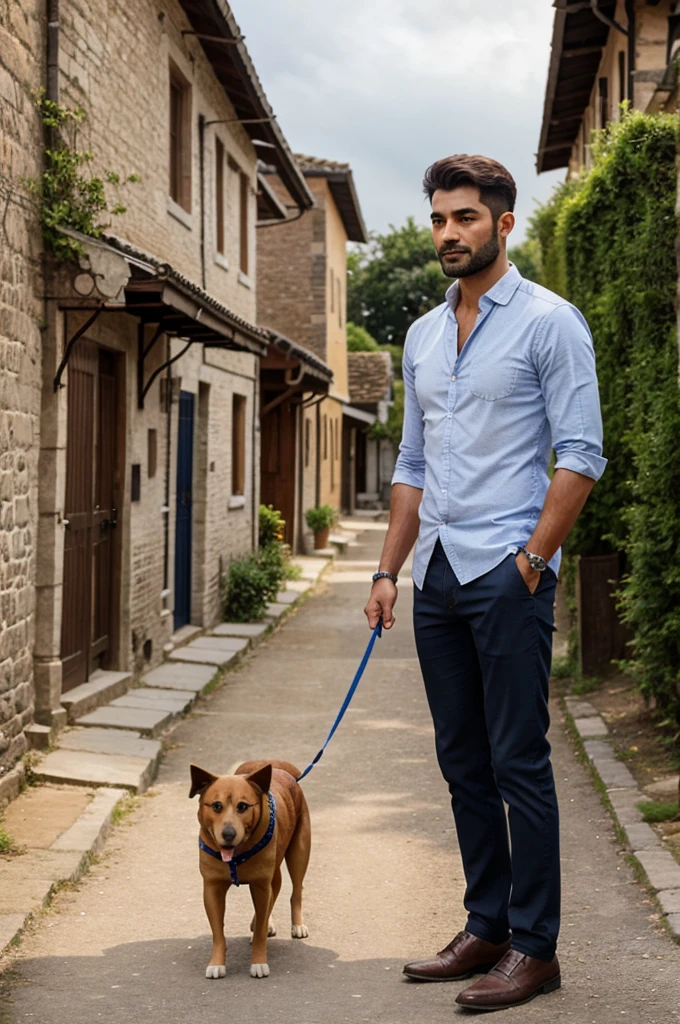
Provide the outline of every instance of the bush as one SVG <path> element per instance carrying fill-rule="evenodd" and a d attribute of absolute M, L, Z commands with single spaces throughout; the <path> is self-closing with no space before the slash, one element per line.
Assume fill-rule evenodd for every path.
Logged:
<path fill-rule="evenodd" d="M 677 115 L 649 115 L 634 111 L 595 136 L 592 171 L 562 186 L 532 220 L 531 236 L 539 242 L 541 283 L 572 300 L 584 313 L 593 333 L 601 397 L 607 467 L 564 547 L 567 554 L 585 556 L 623 551 L 628 565 L 621 592 L 621 615 L 633 633 L 632 658 L 628 664 L 645 696 L 652 697 L 666 718 L 680 725 L 680 543 L 680 463 L 677 452 L 680 429 L 680 405 L 675 297 L 677 288 L 676 241 L 679 226 L 676 219 L 678 120 Z"/>
<path fill-rule="evenodd" d="M 337 511 L 332 505 L 327 504 L 308 509 L 305 516 L 307 525 L 310 529 L 316 532 L 334 525 L 337 519 Z"/>
<path fill-rule="evenodd" d="M 270 579 L 266 569 L 261 565 L 257 553 L 252 552 L 245 557 L 231 561 L 228 577 L 223 578 L 222 597 L 225 621 L 244 623 L 261 620 L 264 616 L 267 604 L 269 603 Z"/>
<path fill-rule="evenodd" d="M 259 529 L 258 540 L 260 549 L 272 543 L 277 542 L 282 543 L 284 538 L 285 522 L 280 511 L 274 509 L 272 505 L 260 505 L 259 510 Z"/>

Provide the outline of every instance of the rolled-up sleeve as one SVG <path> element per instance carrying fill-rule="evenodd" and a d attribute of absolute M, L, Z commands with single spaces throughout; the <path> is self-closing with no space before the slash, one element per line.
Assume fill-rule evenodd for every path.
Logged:
<path fill-rule="evenodd" d="M 607 461 L 602 455 L 603 435 L 593 342 L 586 321 L 575 307 L 565 304 L 556 307 L 545 319 L 542 331 L 538 332 L 535 356 L 556 458 L 555 468 L 567 469 L 597 481 L 603 474 Z"/>
<path fill-rule="evenodd" d="M 413 342 L 411 334 L 406 339 L 403 358 L 404 404 L 404 417 L 402 437 L 392 479 L 392 484 L 402 483 L 420 489 L 425 489 L 425 470 L 423 412 L 419 402 L 415 388 L 415 375 L 411 352 Z"/>

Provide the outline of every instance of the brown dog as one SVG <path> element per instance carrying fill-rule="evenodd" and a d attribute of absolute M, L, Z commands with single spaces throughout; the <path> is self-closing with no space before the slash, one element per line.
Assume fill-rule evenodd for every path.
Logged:
<path fill-rule="evenodd" d="M 199 863 L 204 882 L 204 904 L 213 935 L 212 955 L 206 971 L 206 978 L 225 977 L 226 940 L 224 934 L 225 895 L 232 884 L 249 884 L 255 912 L 251 927 L 252 935 L 251 976 L 261 978 L 269 975 L 266 952 L 268 935 L 276 934 L 271 914 L 281 886 L 281 864 L 284 858 L 293 884 L 291 904 L 293 938 L 305 938 L 308 934 L 302 915 L 302 887 L 310 855 L 311 835 L 309 813 L 304 794 L 295 779 L 301 774 L 291 763 L 252 761 L 241 765 L 232 776 L 216 776 L 192 764 L 190 798 L 199 793 Z"/>

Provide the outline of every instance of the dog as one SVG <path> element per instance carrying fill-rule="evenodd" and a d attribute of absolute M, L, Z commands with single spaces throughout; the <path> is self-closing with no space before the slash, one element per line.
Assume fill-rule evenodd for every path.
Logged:
<path fill-rule="evenodd" d="M 252 943 L 250 975 L 255 978 L 268 977 L 267 938 L 276 934 L 271 915 L 281 887 L 281 863 L 285 859 L 293 887 L 291 901 L 292 937 L 302 939 L 308 936 L 302 913 L 302 888 L 310 856 L 311 832 L 309 812 L 303 792 L 296 780 L 301 773 L 292 764 L 281 761 L 250 761 L 239 766 L 234 775 L 217 776 L 191 763 L 191 798 L 199 793 L 199 865 L 203 881 L 204 903 L 213 938 L 212 953 L 206 972 L 207 979 L 225 977 L 226 941 L 224 934 L 225 895 L 233 883 L 249 885 L 255 911 L 251 925 Z"/>

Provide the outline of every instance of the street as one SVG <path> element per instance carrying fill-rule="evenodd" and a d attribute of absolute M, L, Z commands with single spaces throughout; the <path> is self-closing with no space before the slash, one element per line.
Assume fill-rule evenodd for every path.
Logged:
<path fill-rule="evenodd" d="M 306 941 L 290 937 L 287 874 L 274 915 L 279 935 L 269 941 L 270 978 L 256 981 L 249 976 L 251 902 L 247 891 L 231 889 L 226 902 L 227 977 L 218 981 L 204 978 L 211 947 L 198 866 L 196 802 L 188 799 L 190 762 L 223 774 L 245 759 L 270 757 L 291 760 L 302 769 L 322 745 L 370 637 L 361 613 L 383 537 L 383 524 L 370 524 L 322 583 L 320 590 L 176 729 L 156 783 L 112 835 L 102 856 L 75 889 L 62 891 L 13 956 L 7 976 L 2 1024 L 92 1024 L 100 1019 L 120 1024 L 201 1024 L 214 1020 L 271 1020 L 279 1024 L 447 1022 L 466 1013 L 453 1005 L 461 984 L 417 985 L 401 978 L 404 962 L 439 951 L 464 924 L 462 873 L 447 792 L 436 765 L 431 724 L 415 656 L 410 617 L 412 591 L 408 579 L 400 589 L 396 627 L 377 642 L 374 654 L 346 717 L 320 763 L 303 782 L 312 818 L 312 857 L 305 887 Z M 563 927 L 559 949 L 563 982 L 562 990 L 500 1015 L 505 1020 L 610 1024 L 623 1019 L 655 1024 L 680 1021 L 680 950 L 656 923 L 653 904 L 634 878 L 587 771 L 577 763 L 554 706 L 552 739 L 562 815 Z"/>

